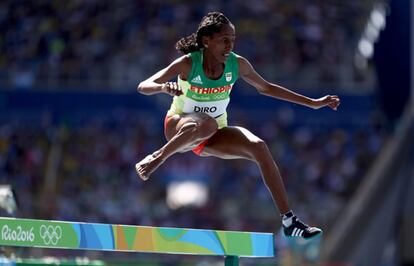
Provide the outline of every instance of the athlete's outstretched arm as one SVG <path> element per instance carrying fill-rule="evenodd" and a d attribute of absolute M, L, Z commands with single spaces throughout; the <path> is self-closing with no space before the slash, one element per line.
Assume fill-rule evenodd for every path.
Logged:
<path fill-rule="evenodd" d="M 239 73 L 242 78 L 248 83 L 256 88 L 260 94 L 272 97 L 307 106 L 311 108 L 318 109 L 325 106 L 328 106 L 334 110 L 336 110 L 340 103 L 339 97 L 335 95 L 327 95 L 318 99 L 313 99 L 294 92 L 287 89 L 279 85 L 274 84 L 267 81 L 260 76 L 254 69 L 250 62 L 246 59 L 240 56 L 238 57 L 239 67 Z"/>
<path fill-rule="evenodd" d="M 141 93 L 146 95 L 150 95 L 158 93 L 166 93 L 172 96 L 177 96 L 182 94 L 181 90 L 178 86 L 176 82 L 167 82 L 170 80 L 177 77 L 179 75 L 185 80 L 191 68 L 191 60 L 188 56 L 184 55 L 174 61 L 168 66 L 147 79 L 141 82 L 137 87 L 137 91 Z"/>

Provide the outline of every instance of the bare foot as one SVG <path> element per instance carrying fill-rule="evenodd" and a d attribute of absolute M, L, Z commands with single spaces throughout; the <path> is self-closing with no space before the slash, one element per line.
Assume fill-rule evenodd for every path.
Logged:
<path fill-rule="evenodd" d="M 147 156 L 142 160 L 135 165 L 136 171 L 140 178 L 144 181 L 148 180 L 150 176 L 150 174 L 156 170 L 164 161 L 159 157 L 157 156 L 160 152 L 154 152 L 154 153 Z"/>

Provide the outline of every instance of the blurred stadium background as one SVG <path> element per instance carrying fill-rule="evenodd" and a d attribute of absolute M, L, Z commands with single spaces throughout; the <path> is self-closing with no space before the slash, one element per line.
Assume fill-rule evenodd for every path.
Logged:
<path fill-rule="evenodd" d="M 0 4 L 0 173 L 1 195 L 11 186 L 18 204 L 2 201 L 2 216 L 104 223 L 276 232 L 277 257 L 272 259 L 241 260 L 241 265 L 374 265 L 414 265 L 414 207 L 414 159 L 413 84 L 412 51 L 414 6 L 410 0 L 311 1 L 254 0 L 250 1 L 124 0 L 115 1 L 99 0 L 37 1 L 3 0 Z M 224 12 L 236 26 L 237 36 L 235 51 L 249 59 L 264 77 L 298 92 L 315 97 L 328 93 L 341 95 L 342 103 L 338 111 L 314 110 L 260 96 L 242 80 L 236 83 L 229 109 L 230 124 L 243 125 L 265 139 L 281 169 L 294 210 L 309 223 L 322 226 L 327 231 L 322 239 L 306 242 L 287 240 L 280 235 L 280 220 L 255 165 L 244 161 L 225 161 L 213 158 L 200 158 L 190 153 L 173 156 L 145 183 L 138 180 L 133 166 L 139 160 L 163 144 L 163 119 L 171 99 L 165 95 L 149 97 L 137 94 L 135 89 L 138 83 L 180 55 L 173 48 L 178 39 L 193 32 L 204 14 L 215 9 Z M 105 265 L 222 265 L 222 259 L 211 257 L 180 256 L 0 247 L 3 264 Z"/>

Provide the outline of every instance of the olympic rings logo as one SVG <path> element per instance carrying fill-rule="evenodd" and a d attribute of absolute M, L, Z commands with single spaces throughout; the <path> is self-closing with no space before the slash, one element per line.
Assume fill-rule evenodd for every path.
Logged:
<path fill-rule="evenodd" d="M 42 225 L 40 228 L 40 236 L 43 240 L 46 245 L 57 245 L 58 242 L 62 236 L 62 230 L 60 226 L 54 226 L 50 225 L 48 226 Z"/>
<path fill-rule="evenodd" d="M 229 97 L 227 94 L 220 94 L 216 95 L 213 95 L 212 98 L 216 100 L 221 100 L 225 99 Z"/>

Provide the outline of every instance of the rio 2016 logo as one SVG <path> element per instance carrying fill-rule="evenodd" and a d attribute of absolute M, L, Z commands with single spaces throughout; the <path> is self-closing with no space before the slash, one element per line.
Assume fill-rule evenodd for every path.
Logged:
<path fill-rule="evenodd" d="M 35 238 L 33 231 L 34 228 L 32 227 L 28 230 L 24 230 L 21 226 L 17 226 L 16 229 L 11 229 L 8 225 L 4 225 L 2 228 L 2 232 L 1 234 L 2 240 L 11 241 L 16 241 L 23 242 L 25 241 L 34 242 Z"/>
<path fill-rule="evenodd" d="M 47 225 L 42 225 L 40 228 L 40 236 L 43 240 L 46 245 L 57 245 L 58 242 L 62 236 L 62 230 L 60 226 L 54 226 L 50 225 L 46 226 Z"/>

